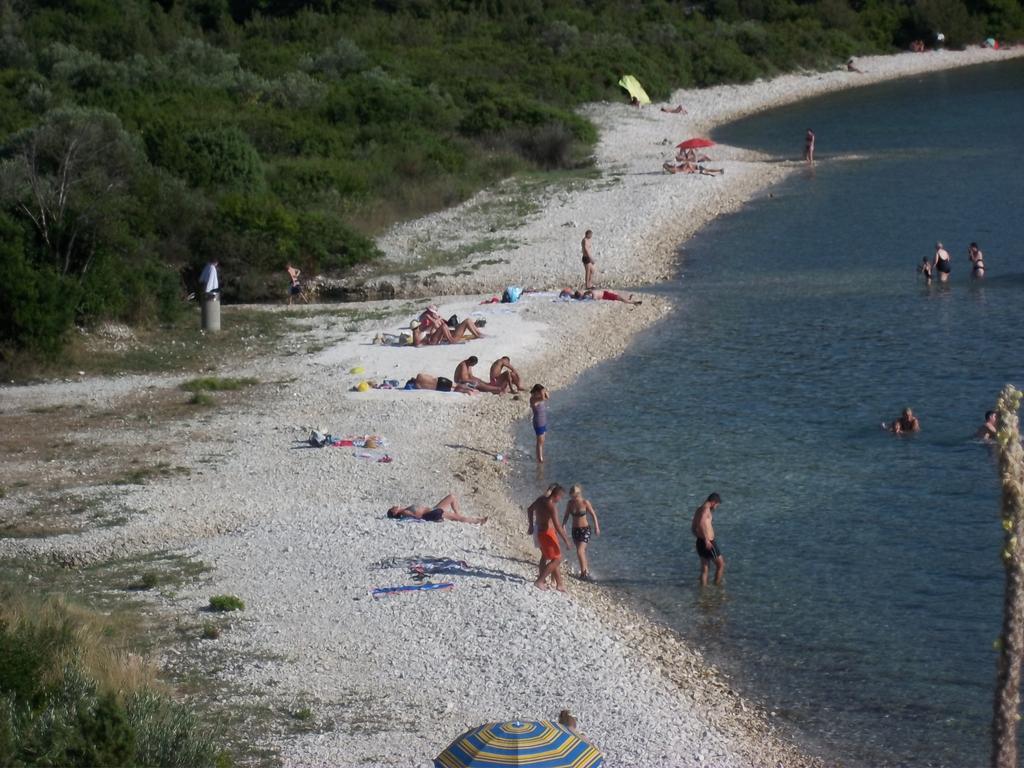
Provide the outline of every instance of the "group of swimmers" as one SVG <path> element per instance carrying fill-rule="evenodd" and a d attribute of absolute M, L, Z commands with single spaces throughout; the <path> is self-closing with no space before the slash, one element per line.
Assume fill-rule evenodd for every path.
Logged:
<path fill-rule="evenodd" d="M 940 282 L 947 282 L 951 273 L 951 256 L 940 241 L 935 244 L 935 253 L 932 261 L 926 257 L 922 257 L 922 261 L 918 268 L 918 272 L 930 283 L 937 272 Z M 968 248 L 968 258 L 971 264 L 972 278 L 982 278 L 985 274 L 985 266 L 983 253 L 976 242 L 971 242 Z"/>
<path fill-rule="evenodd" d="M 915 415 L 910 407 L 905 407 L 899 417 L 888 423 L 882 421 L 882 428 L 896 434 L 909 434 L 921 431 L 920 421 Z M 999 426 L 997 412 L 993 410 L 985 411 L 984 422 L 975 432 L 974 437 L 987 442 L 997 439 Z"/>

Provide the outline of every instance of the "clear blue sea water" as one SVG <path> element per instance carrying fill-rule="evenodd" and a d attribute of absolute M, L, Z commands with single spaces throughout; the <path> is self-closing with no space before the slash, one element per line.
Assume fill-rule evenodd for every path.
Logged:
<path fill-rule="evenodd" d="M 621 589 L 707 652 L 747 695 L 765 703 L 807 748 L 854 766 L 985 766 L 995 659 L 992 644 L 1000 625 L 1002 582 L 997 476 L 990 450 L 970 438 L 1006 381 L 1024 385 L 1021 320 L 1024 289 L 1024 61 L 932 75 L 813 100 L 721 128 L 714 139 L 798 158 L 806 127 L 817 131 L 819 164 L 814 172 L 802 171 L 735 214 L 718 220 L 684 246 L 681 278 L 655 289 L 672 296 L 679 310 L 637 340 L 625 356 L 589 371 L 574 388 L 552 397 L 546 481 L 581 482 L 600 513 L 605 534 L 590 546 L 594 572 L 610 588 Z M 729 567 L 724 587 L 700 589 L 689 517 L 711 490 L 725 499 L 714 522 Z M 950 285 L 926 287 L 914 274 L 921 256 L 932 256 L 935 239 L 943 240 L 954 258 Z M 919 435 L 897 439 L 879 428 L 905 405 L 913 406 L 924 427 Z M 965 249 L 976 239 L 985 253 L 988 277 L 972 282 Z M 714 178 L 666 178 L 665 183 L 715 184 Z"/>

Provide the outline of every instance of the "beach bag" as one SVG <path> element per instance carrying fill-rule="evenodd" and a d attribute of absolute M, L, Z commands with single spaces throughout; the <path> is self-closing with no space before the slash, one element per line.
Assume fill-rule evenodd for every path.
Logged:
<path fill-rule="evenodd" d="M 515 286 L 508 286 L 503 292 L 501 300 L 502 303 L 516 303 L 521 297 L 523 290 L 521 287 Z"/>
<path fill-rule="evenodd" d="M 308 438 L 308 443 L 313 447 L 324 447 L 330 439 L 330 436 L 313 429 Z"/>

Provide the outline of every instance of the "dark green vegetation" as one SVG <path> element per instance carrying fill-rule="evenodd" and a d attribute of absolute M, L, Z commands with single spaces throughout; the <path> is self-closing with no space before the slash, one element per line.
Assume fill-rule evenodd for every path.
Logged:
<path fill-rule="evenodd" d="M 191 709 L 170 699 L 156 680 L 154 670 L 140 657 L 131 652 L 124 627 L 110 617 L 75 606 L 59 599 L 26 600 L 5 589 L 0 596 L 0 762 L 4 765 L 117 766 L 210 766 L 230 764 L 228 756 L 219 752 L 210 734 Z"/>
<path fill-rule="evenodd" d="M 241 598 L 233 595 L 216 595 L 209 598 L 209 610 L 217 612 L 228 612 L 238 610 L 245 610 L 245 605 Z"/>
<path fill-rule="evenodd" d="M 392 221 L 455 203 L 490 181 L 520 170 L 570 168 L 585 164 L 595 128 L 571 112 L 574 105 L 593 99 L 623 98 L 615 84 L 624 72 L 636 74 L 654 97 L 664 97 L 672 87 L 742 81 L 792 68 L 823 66 L 854 53 L 886 51 L 942 30 L 953 47 L 975 42 L 985 35 L 1019 38 L 1024 26 L 1020 0 L 713 0 L 697 6 L 657 0 L 639 3 L 568 0 L 135 0 L 2 0 L 0 15 L 0 354 L 19 348 L 50 356 L 62 348 L 72 325 L 114 318 L 135 323 L 171 321 L 203 260 L 220 257 L 226 300 L 280 298 L 284 290 L 283 267 L 291 260 L 308 274 L 343 270 L 376 254 L 370 236 Z"/>

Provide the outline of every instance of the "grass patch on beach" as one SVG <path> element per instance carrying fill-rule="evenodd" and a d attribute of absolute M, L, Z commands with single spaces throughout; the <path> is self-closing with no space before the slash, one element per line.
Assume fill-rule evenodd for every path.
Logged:
<path fill-rule="evenodd" d="M 0 703 L 0 716 L 5 725 L 3 747 L 5 764 L 215 766 L 223 764 L 223 753 L 213 732 L 192 709 L 173 700 L 157 679 L 157 668 L 135 650 L 132 637 L 139 627 L 121 615 L 107 616 L 59 597 L 30 595 L 19 585 L 17 593 L 7 585 L 0 592 Z"/>
<path fill-rule="evenodd" d="M 155 479 L 161 479 L 178 476 L 187 476 L 191 474 L 191 470 L 186 467 L 173 465 L 168 462 L 159 462 L 152 465 L 137 466 L 129 469 L 112 481 L 112 485 L 140 485 Z M 132 459 L 131 464 L 139 463 L 137 459 Z"/>
<path fill-rule="evenodd" d="M 42 359 L 15 353 L 0 359 L 0 377 L 20 383 L 47 379 L 73 377 L 81 373 L 87 376 L 113 376 L 124 373 L 151 374 L 202 371 L 217 367 L 227 360 L 242 362 L 259 359 L 278 351 L 282 338 L 293 331 L 288 314 L 270 309 L 224 306 L 222 310 L 222 330 L 218 333 L 200 333 L 197 307 L 173 322 L 134 330 L 130 339 L 113 341 L 98 333 L 77 334 L 63 351 L 53 359 Z M 56 413 L 65 406 L 45 406 Z"/>
<path fill-rule="evenodd" d="M 244 378 L 224 377 L 201 377 L 188 380 L 179 386 L 182 390 L 193 392 L 216 391 L 234 391 L 258 384 L 259 379 L 248 377 Z"/>
<path fill-rule="evenodd" d="M 224 594 L 225 595 L 217 595 L 209 597 L 209 610 L 215 612 L 221 612 L 244 611 L 245 607 L 244 601 L 237 596 Z"/>
<path fill-rule="evenodd" d="M 33 538 L 45 538 L 79 532 L 89 524 L 110 525 L 112 520 L 121 518 L 120 510 L 111 506 L 109 494 L 86 495 L 56 491 L 29 495 L 16 499 L 6 518 L 0 522 L 0 537 L 16 539 Z"/>

